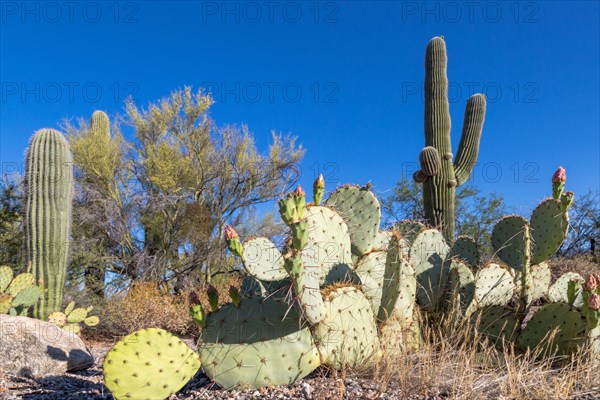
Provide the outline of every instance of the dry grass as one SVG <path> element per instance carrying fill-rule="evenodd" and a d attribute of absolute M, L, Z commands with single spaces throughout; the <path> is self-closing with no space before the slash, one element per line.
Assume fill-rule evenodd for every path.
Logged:
<path fill-rule="evenodd" d="M 109 331 L 111 335 L 120 336 L 145 328 L 158 327 L 179 335 L 196 335 L 198 331 L 191 318 L 189 310 L 188 294 L 192 289 L 179 294 L 173 294 L 162 285 L 155 282 L 145 281 L 135 283 L 129 288 L 105 301 L 105 310 L 102 329 Z M 239 279 L 235 277 L 225 277 L 214 283 L 219 295 L 220 305 L 229 302 L 230 298 L 228 293 L 230 285 L 239 286 Z M 209 309 L 206 293 L 206 284 L 195 289 L 205 309 Z"/>
<path fill-rule="evenodd" d="M 593 256 L 586 254 L 582 254 L 571 258 L 562 258 L 551 259 L 549 262 L 553 275 L 553 281 L 564 273 L 569 272 L 576 272 L 585 278 L 590 274 L 600 272 L 600 267 L 598 262 L 594 260 Z"/>
<path fill-rule="evenodd" d="M 441 397 L 457 399 L 589 399 L 600 398 L 600 363 L 587 354 L 581 354 L 568 360 L 546 359 L 541 361 L 536 358 L 536 354 L 528 353 L 524 354 L 509 348 L 500 351 L 483 340 L 467 323 L 457 328 L 443 322 L 434 329 L 426 328 L 423 333 L 424 341 L 418 350 L 414 351 L 401 349 L 400 343 L 387 343 L 383 358 L 374 370 L 374 378 L 381 383 L 384 391 L 388 387 L 400 392 L 408 398 L 415 395 L 437 398 Z"/>

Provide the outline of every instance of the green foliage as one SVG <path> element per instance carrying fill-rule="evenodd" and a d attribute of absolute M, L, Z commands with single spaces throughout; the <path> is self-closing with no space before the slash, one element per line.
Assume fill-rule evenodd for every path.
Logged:
<path fill-rule="evenodd" d="M 269 236 L 277 233 L 271 214 L 259 219 L 253 209 L 257 205 L 277 198 L 281 192 L 279 187 L 290 188 L 298 178 L 298 165 L 305 152 L 294 137 L 274 134 L 266 151 L 260 152 L 248 127 L 219 126 L 208 116 L 213 100 L 201 91 L 194 92 L 188 86 L 144 107 L 130 100 L 126 105 L 126 115 L 113 125 L 110 133 L 107 117 L 101 112 L 94 113 L 89 127 L 84 121 L 79 121 L 79 126 L 67 125 L 74 156 L 78 189 L 74 215 L 80 222 L 74 232 L 75 255 L 71 263 L 73 274 L 86 275 L 86 285 L 94 280 L 102 284 L 106 273 L 125 279 L 151 278 L 157 280 L 174 280 L 174 287 L 181 291 L 189 281 L 197 281 L 202 273 L 208 282 L 213 275 L 231 270 L 234 265 L 223 250 L 223 230 L 228 222 L 242 226 L 258 225 Z M 133 131 L 128 140 L 120 133 L 123 128 Z"/>
<path fill-rule="evenodd" d="M 22 183 L 18 177 L 11 177 L 5 176 L 0 182 L 0 265 L 10 265 L 17 266 L 16 270 L 23 270 L 23 264 L 22 253 L 24 238 L 23 220 L 24 218 L 24 208 L 22 192 Z"/>

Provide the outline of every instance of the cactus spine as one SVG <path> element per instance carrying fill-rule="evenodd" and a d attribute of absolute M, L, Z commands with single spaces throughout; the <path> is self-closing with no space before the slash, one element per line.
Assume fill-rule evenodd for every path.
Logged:
<path fill-rule="evenodd" d="M 456 159 L 453 164 L 450 135 L 451 126 L 448 97 L 448 81 L 446 72 L 447 62 L 446 46 L 443 37 L 435 37 L 429 43 L 426 50 L 425 75 L 425 146 L 420 155 L 421 169 L 414 174 L 414 180 L 418 183 L 423 183 L 423 196 L 426 217 L 430 225 L 441 228 L 444 235 L 448 241 L 453 242 L 455 228 L 454 207 L 455 187 L 467 181 L 477 159 L 480 139 L 486 111 L 486 100 L 483 94 L 475 94 L 468 100 L 465 112 L 463 129 Z"/>
<path fill-rule="evenodd" d="M 37 318 L 46 319 L 51 312 L 59 310 L 61 306 L 66 275 L 71 219 L 71 203 L 73 183 L 72 158 L 67 141 L 60 132 L 50 129 L 41 129 L 34 134 L 27 152 L 26 161 L 26 248 L 28 261 L 43 293 L 34 311 Z"/>

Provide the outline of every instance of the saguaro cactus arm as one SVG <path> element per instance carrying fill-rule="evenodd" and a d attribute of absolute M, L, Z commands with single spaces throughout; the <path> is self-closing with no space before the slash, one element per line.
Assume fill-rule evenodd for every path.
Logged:
<path fill-rule="evenodd" d="M 467 181 L 473 169 L 478 157 L 479 145 L 485 117 L 486 107 L 486 97 L 482 94 L 474 94 L 468 101 L 466 106 L 464 118 L 463 128 L 456 158 L 454 164 L 454 168 L 457 185 L 460 185 Z"/>

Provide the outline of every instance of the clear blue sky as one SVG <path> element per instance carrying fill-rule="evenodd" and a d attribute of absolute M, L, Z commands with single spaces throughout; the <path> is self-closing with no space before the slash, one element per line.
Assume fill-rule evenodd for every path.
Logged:
<path fill-rule="evenodd" d="M 1 3 L 0 79 L 2 86 L 0 133 L 0 156 L 3 172 L 21 168 L 23 153 L 32 132 L 42 127 L 55 127 L 63 117 L 88 117 L 98 108 L 113 115 L 122 111 L 124 98 L 130 94 L 143 105 L 185 85 L 208 86 L 217 100 L 210 113 L 219 124 L 247 124 L 264 150 L 273 130 L 296 135 L 307 150 L 301 183 L 310 187 L 317 167 L 332 181 L 344 183 L 371 183 L 380 194 L 390 190 L 406 168 L 412 171 L 424 142 L 422 85 L 425 46 L 431 37 L 444 34 L 448 48 L 454 152 L 459 141 L 465 102 L 474 91 L 485 91 L 489 100 L 479 159 L 473 179 L 484 191 L 501 191 L 510 205 L 525 213 L 550 192 L 550 176 L 559 164 L 567 169 L 569 189 L 581 193 L 600 189 L 600 105 L 599 6 L 597 1 L 450 2 L 390 1 L 303 2 L 137 1 L 107 2 L 27 2 L 5 1 Z"/>

